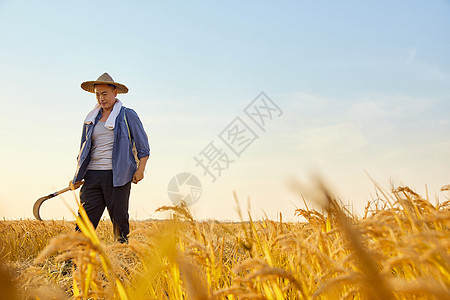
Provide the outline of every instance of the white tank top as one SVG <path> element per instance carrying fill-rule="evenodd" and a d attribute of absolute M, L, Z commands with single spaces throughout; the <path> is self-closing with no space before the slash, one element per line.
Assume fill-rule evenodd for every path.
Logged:
<path fill-rule="evenodd" d="M 92 140 L 91 157 L 90 162 L 87 168 L 89 170 L 112 170 L 112 153 L 114 141 L 114 131 L 108 129 L 104 126 L 105 122 L 100 121 L 95 125 L 92 136 Z"/>

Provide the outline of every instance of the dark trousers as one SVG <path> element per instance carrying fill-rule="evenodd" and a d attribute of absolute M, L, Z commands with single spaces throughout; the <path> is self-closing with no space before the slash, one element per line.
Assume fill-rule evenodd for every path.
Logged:
<path fill-rule="evenodd" d="M 130 191 L 131 187 L 131 182 L 119 187 L 113 187 L 113 181 L 112 170 L 88 170 L 84 178 L 85 182 L 82 187 L 80 193 L 80 200 L 92 224 L 96 228 L 106 207 L 110 216 L 113 225 L 114 239 L 122 243 L 128 242 L 129 226 L 129 216 L 128 212 Z M 78 225 L 75 230 L 79 231 Z"/>

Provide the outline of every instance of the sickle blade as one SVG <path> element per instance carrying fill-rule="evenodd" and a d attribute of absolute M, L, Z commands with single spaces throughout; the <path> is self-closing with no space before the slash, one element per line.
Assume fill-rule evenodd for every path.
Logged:
<path fill-rule="evenodd" d="M 54 197 L 56 193 L 52 194 L 49 194 L 51 195 L 45 196 L 40 198 L 34 203 L 33 210 L 34 217 L 38 220 L 42 221 L 39 211 L 40 211 L 40 208 L 43 202 Z"/>

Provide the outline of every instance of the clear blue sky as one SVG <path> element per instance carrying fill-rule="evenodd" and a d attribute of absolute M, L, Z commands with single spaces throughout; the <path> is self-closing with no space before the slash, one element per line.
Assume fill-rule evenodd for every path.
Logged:
<path fill-rule="evenodd" d="M 145 180 L 133 188 L 129 214 L 140 219 L 160 217 L 154 210 L 160 206 L 170 204 L 166 191 L 168 182 L 175 174 L 186 171 L 198 173 L 204 187 L 202 198 L 192 208 L 197 218 L 236 219 L 233 189 L 244 205 L 250 197 L 253 214 L 259 218 L 264 210 L 272 219 L 281 211 L 285 218 L 295 220 L 293 210 L 304 205 L 286 186 L 289 177 L 307 180 L 311 170 L 319 170 L 328 180 L 342 199 L 352 201 L 360 209 L 375 192 L 365 170 L 388 188 L 390 184 L 407 184 L 424 195 L 426 184 L 431 198 L 445 196 L 438 189 L 449 182 L 450 116 L 450 3 L 446 1 L 191 1 L 72 1 L 0 1 L 0 77 L 2 90 L 3 124 L 0 130 L 2 145 L 0 159 L 0 214 L 7 218 L 32 218 L 31 208 L 35 199 L 66 186 L 74 171 L 83 118 L 95 103 L 94 96 L 80 89 L 80 82 L 95 79 L 105 71 L 130 88 L 130 92 L 119 99 L 138 112 L 149 134 L 152 154 Z M 283 111 L 283 115 L 269 124 L 267 129 L 215 183 L 210 183 L 195 166 L 193 158 L 211 141 L 219 141 L 218 135 L 263 90 Z M 43 218 L 71 218 L 70 211 L 59 198 L 43 207 Z M 75 207 L 71 195 L 63 196 L 70 207 Z"/>

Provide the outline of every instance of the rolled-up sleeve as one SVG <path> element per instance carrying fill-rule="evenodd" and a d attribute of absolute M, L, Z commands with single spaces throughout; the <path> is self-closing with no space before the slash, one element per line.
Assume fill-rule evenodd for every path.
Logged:
<path fill-rule="evenodd" d="M 150 155 L 150 148 L 147 134 L 145 131 L 142 123 L 136 112 L 132 109 L 127 108 L 126 113 L 128 124 L 130 130 L 130 134 L 133 142 L 134 142 L 136 147 L 137 153 L 139 159 Z"/>

